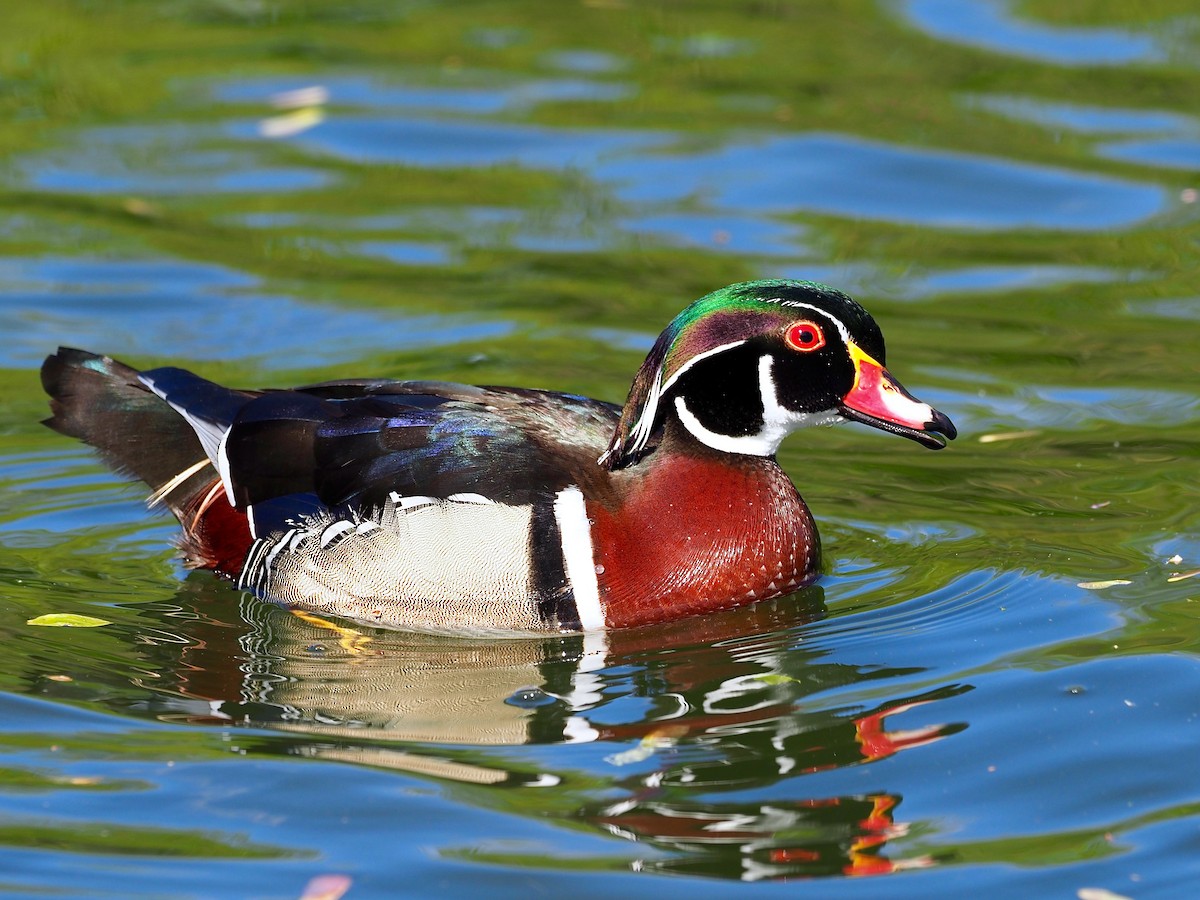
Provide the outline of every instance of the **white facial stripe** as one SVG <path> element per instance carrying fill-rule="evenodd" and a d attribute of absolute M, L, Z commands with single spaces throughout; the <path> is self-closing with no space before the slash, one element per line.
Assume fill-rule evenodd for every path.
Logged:
<path fill-rule="evenodd" d="M 759 359 L 759 386 L 764 408 L 763 427 L 757 434 L 737 436 L 723 435 L 707 429 L 687 407 L 683 397 L 675 397 L 675 407 L 681 422 L 695 438 L 710 447 L 725 452 L 759 456 L 775 455 L 783 439 L 796 428 L 812 425 L 837 423 L 842 418 L 834 412 L 813 414 L 795 412 L 784 407 L 779 402 L 772 376 L 773 356 L 766 354 Z"/>
<path fill-rule="evenodd" d="M 808 309 L 824 317 L 833 322 L 844 342 L 849 345 L 852 341 L 849 331 L 846 327 L 839 319 L 828 312 L 814 305 L 797 301 L 790 301 L 779 299 L 775 299 L 767 302 L 776 302 L 784 306 L 791 308 L 803 308 Z"/>
<path fill-rule="evenodd" d="M 605 617 L 600 599 L 590 524 L 588 519 L 585 500 L 579 488 L 574 485 L 557 492 L 554 503 L 554 512 L 559 531 L 566 574 L 573 590 L 581 627 L 585 631 L 602 629 L 605 625 Z"/>
<path fill-rule="evenodd" d="M 675 397 L 676 411 L 681 422 L 694 437 L 705 445 L 724 452 L 758 456 L 770 456 L 777 450 L 778 442 L 773 444 L 761 435 L 730 436 L 718 434 L 705 428 L 687 407 L 683 397 Z"/>
<path fill-rule="evenodd" d="M 661 389 L 663 393 L 670 389 L 679 378 L 698 362 L 717 354 L 735 348 L 747 342 L 745 338 L 718 346 L 697 355 L 688 360 L 677 372 L 668 379 Z"/>
<path fill-rule="evenodd" d="M 655 374 L 648 398 L 641 415 L 631 430 L 631 442 L 630 449 L 636 452 L 643 449 L 650 438 L 662 395 L 689 369 L 701 360 L 733 348 L 745 343 L 744 339 L 715 347 L 690 359 L 663 384 L 661 365 Z"/>
<path fill-rule="evenodd" d="M 648 398 L 641 415 L 631 430 L 631 436 L 632 440 L 631 449 L 636 452 L 644 448 L 652 432 L 652 426 L 656 416 L 661 394 L 661 367 L 655 374 Z"/>

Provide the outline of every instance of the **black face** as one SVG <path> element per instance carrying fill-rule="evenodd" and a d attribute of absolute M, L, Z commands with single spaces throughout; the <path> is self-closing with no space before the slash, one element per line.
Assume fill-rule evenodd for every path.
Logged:
<path fill-rule="evenodd" d="M 717 434 L 739 437 L 760 433 L 764 422 L 764 404 L 758 381 L 759 360 L 765 351 L 765 345 L 754 340 L 698 363 L 681 377 L 671 395 L 684 397 L 688 407 L 704 427 Z"/>
<path fill-rule="evenodd" d="M 855 364 L 836 320 L 812 309 L 796 308 L 787 310 L 796 314 L 777 334 L 763 337 L 764 350 L 769 350 L 774 358 L 772 369 L 777 401 L 783 407 L 794 412 L 812 414 L 836 411 L 855 382 Z M 864 313 L 873 333 L 866 336 L 882 349 L 882 338 L 874 322 Z"/>

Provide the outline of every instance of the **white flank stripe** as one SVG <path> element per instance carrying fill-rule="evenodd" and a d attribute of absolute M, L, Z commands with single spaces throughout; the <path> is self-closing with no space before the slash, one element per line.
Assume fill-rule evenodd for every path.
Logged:
<path fill-rule="evenodd" d="M 229 504 L 236 509 L 233 486 L 227 453 L 227 440 L 232 430 L 231 426 L 224 431 L 218 444 L 215 464 L 222 481 Z"/>
<path fill-rule="evenodd" d="M 259 537 L 254 516 L 254 510 L 252 505 L 248 505 L 246 509 L 246 514 L 251 537 L 256 539 Z"/>
<path fill-rule="evenodd" d="M 599 595 L 599 586 L 595 568 L 594 553 L 585 500 L 579 488 L 572 486 L 557 493 L 554 503 L 554 513 L 559 530 L 566 573 L 573 590 L 582 629 L 586 631 L 602 629 L 605 625 L 605 618 Z"/>

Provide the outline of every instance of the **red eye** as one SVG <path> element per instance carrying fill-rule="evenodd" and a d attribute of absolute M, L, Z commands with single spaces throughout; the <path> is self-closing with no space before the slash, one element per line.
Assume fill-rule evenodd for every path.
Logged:
<path fill-rule="evenodd" d="M 802 352 L 810 352 L 815 351 L 825 346 L 826 341 L 822 328 L 816 323 L 809 321 L 801 321 L 790 326 L 785 335 L 785 340 L 788 346 L 795 350 Z"/>

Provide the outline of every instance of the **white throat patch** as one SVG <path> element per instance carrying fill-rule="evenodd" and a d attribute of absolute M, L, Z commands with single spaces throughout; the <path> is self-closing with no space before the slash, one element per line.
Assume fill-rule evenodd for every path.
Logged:
<path fill-rule="evenodd" d="M 765 353 L 759 360 L 758 368 L 760 393 L 764 409 L 762 429 L 757 434 L 734 436 L 721 434 L 707 429 L 688 408 L 683 397 L 675 397 L 675 407 L 681 422 L 693 437 L 709 447 L 725 452 L 767 457 L 774 455 L 785 437 L 797 428 L 815 425 L 833 424 L 843 420 L 836 412 L 804 413 L 788 410 L 780 404 L 772 375 L 774 357 Z"/>

